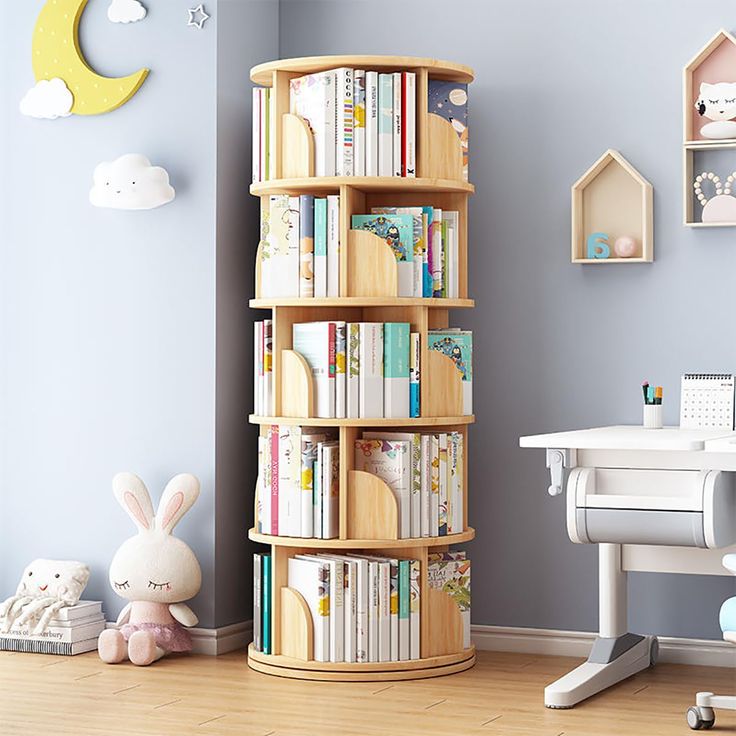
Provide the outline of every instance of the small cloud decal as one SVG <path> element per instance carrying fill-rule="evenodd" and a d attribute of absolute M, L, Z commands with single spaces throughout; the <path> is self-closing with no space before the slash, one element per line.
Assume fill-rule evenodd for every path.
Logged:
<path fill-rule="evenodd" d="M 113 0 L 107 11 L 108 19 L 114 23 L 128 23 L 140 21 L 146 16 L 146 8 L 137 0 Z"/>
<path fill-rule="evenodd" d="M 94 172 L 94 183 L 89 195 L 90 202 L 97 207 L 128 210 L 152 209 L 171 202 L 175 196 L 175 189 L 170 186 L 168 173 L 164 168 L 153 166 L 145 156 L 138 154 L 126 154 L 111 162 L 104 162 L 98 165 Z"/>
<path fill-rule="evenodd" d="M 59 117 L 65 117 L 70 116 L 74 98 L 63 79 L 53 78 L 49 80 L 40 80 L 25 94 L 20 103 L 20 112 L 27 116 L 42 119 L 55 119 Z"/>

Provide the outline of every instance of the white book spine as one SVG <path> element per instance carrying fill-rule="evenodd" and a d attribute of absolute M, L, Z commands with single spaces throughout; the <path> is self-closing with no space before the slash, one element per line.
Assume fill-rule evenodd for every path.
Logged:
<path fill-rule="evenodd" d="M 444 256 L 443 249 L 442 226 L 442 210 L 435 207 L 433 217 L 433 233 L 432 237 L 433 255 L 432 273 L 433 281 L 434 295 L 438 297 L 441 296 L 441 289 L 443 281 L 443 262 Z"/>
<path fill-rule="evenodd" d="M 456 449 L 457 463 L 456 494 L 454 508 L 456 509 L 455 516 L 455 523 L 456 533 L 460 533 L 464 531 L 465 525 L 464 470 L 464 438 L 462 433 L 456 433 L 456 439 L 457 445 Z"/>
<path fill-rule="evenodd" d="M 421 454 L 422 458 L 421 467 L 421 484 L 420 507 L 421 531 L 421 537 L 430 537 L 430 517 L 431 473 L 431 437 L 425 434 L 421 436 Z"/>
<path fill-rule="evenodd" d="M 391 613 L 390 609 L 391 601 L 390 572 L 390 562 L 379 562 L 378 567 L 379 586 L 378 593 L 378 604 L 379 608 L 378 625 L 378 638 L 379 642 L 378 657 L 378 662 L 386 662 L 391 661 Z"/>
<path fill-rule="evenodd" d="M 392 74 L 382 72 L 379 76 L 378 91 L 378 176 L 393 176 L 393 83 Z"/>
<path fill-rule="evenodd" d="M 263 335 L 263 359 L 264 367 L 263 371 L 264 385 L 264 400 L 261 409 L 264 416 L 273 416 L 273 324 L 272 320 L 264 320 Z"/>
<path fill-rule="evenodd" d="M 380 587 L 379 576 L 379 564 L 372 561 L 368 563 L 369 585 L 368 628 L 368 662 L 379 662 L 379 619 L 380 615 L 379 598 L 379 591 Z"/>
<path fill-rule="evenodd" d="M 330 662 L 344 662 L 344 562 L 336 560 L 330 560 Z"/>
<path fill-rule="evenodd" d="M 448 515 L 449 476 L 448 453 L 448 437 L 446 433 L 439 433 L 439 532 L 441 536 L 447 535 Z"/>
<path fill-rule="evenodd" d="M 365 176 L 365 170 L 366 114 L 366 74 L 365 70 L 355 70 L 354 74 L 353 115 L 354 150 L 354 176 Z"/>
<path fill-rule="evenodd" d="M 347 370 L 346 391 L 347 395 L 346 408 L 347 418 L 360 418 L 359 394 L 360 372 L 360 323 L 348 323 L 347 328 Z"/>
<path fill-rule="evenodd" d="M 9 631 L 0 633 L 0 638 L 13 639 L 21 639 L 26 641 L 68 643 L 75 643 L 97 637 L 105 629 L 106 623 L 101 614 L 96 622 L 81 625 L 63 626 L 48 626 L 42 634 L 33 634 L 33 627 L 28 625 L 12 625 Z"/>
<path fill-rule="evenodd" d="M 325 662 L 330 661 L 330 616 L 325 614 L 324 600 L 327 591 L 323 591 L 325 583 L 329 581 L 329 566 L 325 562 L 312 559 L 290 558 L 288 562 L 288 586 L 298 591 L 303 597 L 309 608 L 312 615 L 314 638 L 314 661 Z"/>
<path fill-rule="evenodd" d="M 398 662 L 400 658 L 399 649 L 399 577 L 398 560 L 393 559 L 389 561 L 390 577 L 390 604 L 389 608 L 390 618 L 390 661 Z"/>
<path fill-rule="evenodd" d="M 356 560 L 357 578 L 356 603 L 356 662 L 364 663 L 369 661 L 369 611 L 371 598 L 369 569 L 367 560 Z"/>
<path fill-rule="evenodd" d="M 323 515 L 323 481 L 324 455 L 325 451 L 324 442 L 319 442 L 317 450 L 317 459 L 315 463 L 314 474 L 313 530 L 315 538 L 324 538 Z"/>
<path fill-rule="evenodd" d="M 353 163 L 353 70 L 348 68 L 335 69 L 336 80 L 336 176 L 352 176 L 354 172 Z"/>
<path fill-rule="evenodd" d="M 339 195 L 327 195 L 327 297 L 339 297 L 339 287 L 340 257 L 339 228 Z"/>
<path fill-rule="evenodd" d="M 378 176 L 378 72 L 367 71 L 366 74 L 366 130 L 365 153 L 365 176 Z"/>
<path fill-rule="evenodd" d="M 383 323 L 360 323 L 360 336 L 359 359 L 360 363 L 359 394 L 360 418 L 383 418 L 384 401 L 383 393 L 384 389 L 383 370 Z"/>
<path fill-rule="evenodd" d="M 281 424 L 278 428 L 279 434 L 279 449 L 278 466 L 279 470 L 278 485 L 278 520 L 279 536 L 301 536 L 301 428 Z"/>
<path fill-rule="evenodd" d="M 268 132 L 269 115 L 268 111 L 269 105 L 269 90 L 265 88 L 259 88 L 260 98 L 260 106 L 259 104 L 260 120 L 259 126 L 260 132 L 260 150 L 259 155 L 260 165 L 261 181 L 268 180 L 269 176 L 268 167 Z"/>
<path fill-rule="evenodd" d="M 338 538 L 339 532 L 339 445 L 332 443 L 324 446 L 322 475 L 323 519 L 322 517 L 323 538 L 328 539 Z"/>
<path fill-rule="evenodd" d="M 439 456 L 439 435 L 433 435 L 431 439 L 431 474 L 430 497 L 430 509 L 429 536 L 434 537 L 439 536 L 439 487 L 440 483 L 439 476 L 440 467 Z"/>
<path fill-rule="evenodd" d="M 410 659 L 420 659 L 420 654 L 421 604 L 420 597 L 420 563 L 417 559 L 410 562 Z"/>
<path fill-rule="evenodd" d="M 392 138 L 392 157 L 393 175 L 401 177 L 402 171 L 402 72 L 395 72 L 393 75 L 393 115 Z"/>
<path fill-rule="evenodd" d="M 268 116 L 269 125 L 268 178 L 270 180 L 276 179 L 276 141 L 277 137 L 276 132 L 280 122 L 277 118 L 276 111 L 276 95 L 269 89 L 267 92 Z"/>
<path fill-rule="evenodd" d="M 102 603 L 99 601 L 79 601 L 76 605 L 62 608 L 55 615 L 51 622 L 51 626 L 57 623 L 75 622 L 81 619 L 85 619 L 97 614 L 101 614 L 102 610 Z"/>
<path fill-rule="evenodd" d="M 255 87 L 252 91 L 252 181 L 256 183 L 261 181 L 260 158 L 261 135 L 260 122 L 260 103 L 261 97 L 260 92 L 260 88 Z"/>
<path fill-rule="evenodd" d="M 293 349 L 302 355 L 309 365 L 311 370 L 314 390 L 314 400 L 316 416 L 322 418 L 334 418 L 335 401 L 334 376 L 330 376 L 330 349 L 334 350 L 334 323 L 319 322 L 317 323 L 298 323 L 293 326 Z M 330 337 L 331 329 L 329 324 L 332 324 L 332 342 Z"/>
<path fill-rule="evenodd" d="M 357 563 L 352 560 L 345 560 L 345 574 L 347 577 L 345 588 L 345 598 L 344 602 L 345 618 L 345 662 L 352 663 L 356 662 L 357 658 Z"/>
<path fill-rule="evenodd" d="M 403 169 L 406 177 L 412 178 L 416 177 L 416 74 L 412 72 L 404 72 L 404 116 L 403 125 L 405 145 L 404 147 L 405 159 Z"/>
<path fill-rule="evenodd" d="M 261 404 L 262 364 L 262 345 L 263 321 L 258 321 L 254 323 L 254 343 L 253 347 L 254 351 L 254 413 L 262 416 L 263 408 Z"/>
<path fill-rule="evenodd" d="M 335 176 L 335 157 L 336 91 L 336 79 L 334 71 L 327 71 L 293 79 L 290 84 L 290 112 L 299 116 L 307 122 L 312 133 L 314 144 L 314 168 L 316 176 Z"/>

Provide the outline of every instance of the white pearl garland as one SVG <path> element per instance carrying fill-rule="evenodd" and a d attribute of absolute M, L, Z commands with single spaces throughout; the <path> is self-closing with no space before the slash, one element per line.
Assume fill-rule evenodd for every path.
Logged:
<path fill-rule="evenodd" d="M 701 184 L 706 180 L 712 181 L 715 187 L 715 195 L 718 196 L 722 194 L 731 194 L 731 186 L 736 179 L 736 170 L 728 177 L 725 190 L 719 177 L 714 172 L 703 172 L 696 177 L 693 184 L 695 193 L 701 205 L 705 206 L 709 199 L 703 194 Z"/>

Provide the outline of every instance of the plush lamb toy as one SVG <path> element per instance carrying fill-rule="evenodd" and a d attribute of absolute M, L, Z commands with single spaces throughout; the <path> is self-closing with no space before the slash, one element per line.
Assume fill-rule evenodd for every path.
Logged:
<path fill-rule="evenodd" d="M 180 474 L 171 479 L 165 488 L 155 517 L 149 494 L 142 480 L 132 473 L 118 473 L 113 480 L 113 493 L 138 528 L 138 534 L 124 542 L 115 554 L 109 570 L 110 585 L 117 594 L 130 601 L 122 610 L 117 620 L 120 630 L 108 629 L 99 636 L 98 644 L 99 658 L 108 663 L 118 663 L 128 658 L 135 665 L 148 665 L 169 653 L 191 651 L 191 639 L 184 626 L 195 626 L 199 620 L 184 602 L 196 595 L 201 585 L 201 568 L 193 552 L 183 541 L 171 535 L 172 530 L 197 499 L 200 488 L 197 478 L 189 474 Z"/>

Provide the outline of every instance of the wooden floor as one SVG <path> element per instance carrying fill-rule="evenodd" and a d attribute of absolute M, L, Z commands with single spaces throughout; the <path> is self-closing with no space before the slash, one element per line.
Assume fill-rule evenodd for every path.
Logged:
<path fill-rule="evenodd" d="M 102 664 L 95 654 L 70 657 L 0 653 L 0 734 L 31 736 L 117 736 L 138 735 L 237 734 L 241 736 L 406 736 L 414 735 L 458 736 L 467 734 L 549 736 L 672 736 L 690 733 L 683 716 L 698 689 L 723 693 L 736 692 L 736 675 L 732 670 L 661 664 L 626 681 L 571 711 L 553 711 L 542 707 L 542 687 L 579 663 L 568 658 L 485 652 L 479 652 L 477 667 L 461 674 L 429 680 L 397 683 L 315 683 L 276 678 L 252 672 L 246 665 L 244 654 L 236 653 L 217 658 L 199 656 L 168 658 L 148 668 Z M 710 733 L 736 733 L 736 713 L 718 711 L 716 729 Z"/>

